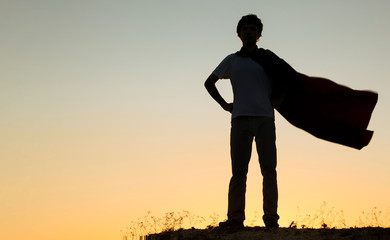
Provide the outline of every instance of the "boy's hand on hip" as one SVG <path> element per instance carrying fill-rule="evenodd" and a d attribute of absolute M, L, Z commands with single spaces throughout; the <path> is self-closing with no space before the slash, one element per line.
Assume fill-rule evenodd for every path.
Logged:
<path fill-rule="evenodd" d="M 232 113 L 233 107 L 233 103 L 229 103 L 227 104 L 222 106 L 222 107 L 224 110 L 229 112 Z"/>

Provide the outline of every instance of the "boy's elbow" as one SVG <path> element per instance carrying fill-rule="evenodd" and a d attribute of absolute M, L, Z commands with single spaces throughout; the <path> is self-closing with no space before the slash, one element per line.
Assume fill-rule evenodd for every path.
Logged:
<path fill-rule="evenodd" d="M 211 91 L 214 87 L 215 89 L 215 83 L 214 83 L 210 81 L 205 81 L 204 86 L 206 89 L 206 90 Z"/>
<path fill-rule="evenodd" d="M 204 83 L 205 88 L 208 89 L 213 87 L 218 79 L 219 78 L 215 75 L 213 74 L 211 74 Z"/>
<path fill-rule="evenodd" d="M 207 90 L 210 86 L 210 82 L 206 80 L 204 83 L 204 86 Z"/>

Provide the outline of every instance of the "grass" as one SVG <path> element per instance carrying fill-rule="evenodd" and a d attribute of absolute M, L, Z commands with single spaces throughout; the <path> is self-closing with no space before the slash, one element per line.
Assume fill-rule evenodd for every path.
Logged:
<path fill-rule="evenodd" d="M 131 239 L 137 236 L 144 236 L 156 233 L 163 232 L 174 231 L 182 229 L 187 228 L 187 229 L 197 227 L 204 225 L 205 222 L 209 222 L 209 227 L 213 226 L 217 226 L 219 220 L 219 216 L 215 213 L 209 217 L 208 221 L 203 217 L 190 212 L 185 210 L 179 212 L 166 212 L 163 216 L 159 217 L 152 216 L 150 211 L 142 218 L 140 218 L 136 221 L 132 221 L 124 233 L 122 230 L 124 236 L 128 236 Z"/>
<path fill-rule="evenodd" d="M 226 220 L 221 218 L 216 212 L 206 218 L 184 210 L 180 212 L 169 212 L 159 217 L 153 216 L 150 211 L 143 217 L 138 219 L 137 221 L 132 221 L 125 231 L 121 231 L 125 239 L 139 239 L 139 236 L 145 236 L 157 233 L 175 231 L 185 229 L 207 229 L 216 227 L 220 221 Z M 343 210 L 338 211 L 333 207 L 329 207 L 325 201 L 315 213 L 301 215 L 299 207 L 295 219 L 286 227 L 294 229 L 335 229 L 358 228 L 368 228 L 373 227 L 386 228 L 390 228 L 390 208 L 385 213 L 375 207 L 371 210 L 367 212 L 362 212 L 354 225 L 347 225 L 345 219 Z M 261 218 L 259 213 L 255 212 L 254 220 L 245 222 L 250 226 L 254 226 Z"/>
<path fill-rule="evenodd" d="M 296 219 L 290 223 L 289 228 L 297 228 L 299 227 L 304 228 L 346 228 L 347 226 L 344 215 L 344 211 L 336 211 L 334 207 L 329 207 L 325 201 L 314 214 L 307 214 L 302 217 L 298 207 Z"/>

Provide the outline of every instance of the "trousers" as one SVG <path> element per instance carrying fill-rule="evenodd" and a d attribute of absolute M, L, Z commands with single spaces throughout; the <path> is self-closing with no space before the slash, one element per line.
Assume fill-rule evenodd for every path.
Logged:
<path fill-rule="evenodd" d="M 277 179 L 276 164 L 277 166 L 276 147 L 276 139 L 274 119 L 269 117 L 249 117 L 243 116 L 232 119 L 230 140 L 232 175 L 229 185 L 228 200 L 228 219 L 239 221 L 245 221 L 245 198 L 248 167 L 251 156 L 253 139 L 255 140 L 261 172 L 263 179 L 263 219 L 270 218 L 279 219 L 277 212 L 278 198 Z"/>

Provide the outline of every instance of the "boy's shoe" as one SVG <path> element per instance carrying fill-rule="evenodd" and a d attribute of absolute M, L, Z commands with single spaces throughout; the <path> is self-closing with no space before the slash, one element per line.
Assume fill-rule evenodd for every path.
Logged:
<path fill-rule="evenodd" d="M 265 225 L 267 230 L 271 230 L 279 228 L 278 220 L 274 218 L 265 218 L 264 221 Z"/>
<path fill-rule="evenodd" d="M 219 227 L 221 230 L 225 230 L 229 232 L 234 232 L 239 231 L 244 229 L 244 226 L 242 221 L 232 220 L 226 220 L 228 221 L 221 222 L 219 223 Z"/>

